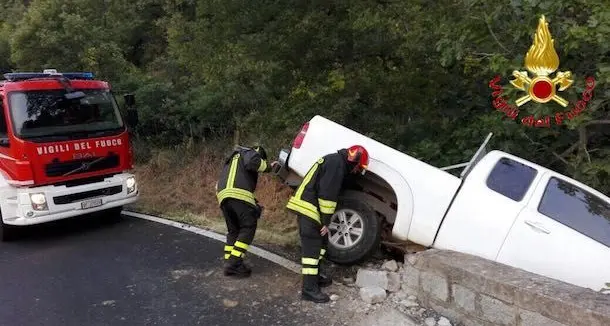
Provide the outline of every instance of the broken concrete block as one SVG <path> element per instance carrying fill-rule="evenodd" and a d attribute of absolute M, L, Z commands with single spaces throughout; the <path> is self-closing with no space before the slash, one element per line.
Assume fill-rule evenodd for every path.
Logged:
<path fill-rule="evenodd" d="M 394 260 L 390 260 L 388 261 L 387 261 L 382 265 L 382 269 L 385 270 L 392 272 L 396 272 L 398 269 L 398 265 L 396 261 Z"/>
<path fill-rule="evenodd" d="M 367 303 L 372 304 L 379 303 L 384 301 L 386 297 L 386 292 L 383 288 L 379 287 L 364 287 L 360 289 L 360 295 L 363 301 Z"/>
<path fill-rule="evenodd" d="M 401 288 L 401 278 L 399 273 L 383 271 L 363 269 L 359 269 L 357 275 L 356 281 L 356 285 L 361 288 L 366 287 L 378 287 L 382 288 L 391 292 L 398 292 Z"/>
<path fill-rule="evenodd" d="M 451 322 L 445 317 L 440 317 L 439 321 L 437 323 L 438 326 L 452 326 Z"/>
<path fill-rule="evenodd" d="M 367 269 L 362 269 L 362 268 L 358 270 L 356 280 L 356 285 L 361 288 L 366 287 L 374 287 L 376 286 L 385 289 L 387 286 L 388 281 L 387 280 L 387 272 Z"/>
<path fill-rule="evenodd" d="M 401 304 L 407 308 L 412 308 L 419 307 L 419 305 L 416 301 L 410 300 L 403 300 L 405 301 L 401 301 Z"/>
<path fill-rule="evenodd" d="M 401 288 L 401 278 L 399 273 L 396 273 L 392 272 L 387 274 L 387 285 L 385 289 L 391 292 L 396 292 L 400 290 Z"/>

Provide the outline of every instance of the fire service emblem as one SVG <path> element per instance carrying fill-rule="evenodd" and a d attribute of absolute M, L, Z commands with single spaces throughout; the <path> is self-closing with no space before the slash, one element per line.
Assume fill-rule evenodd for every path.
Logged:
<path fill-rule="evenodd" d="M 558 94 L 570 88 L 574 82 L 571 71 L 558 71 L 560 60 L 554 46 L 554 41 L 549 30 L 548 23 L 543 15 L 539 20 L 538 26 L 533 39 L 533 43 L 525 56 L 525 67 L 527 71 L 514 70 L 512 74 L 514 79 L 510 80 L 510 84 L 517 89 L 526 92 L 514 102 L 516 107 L 507 103 L 507 100 L 502 97 L 503 90 L 501 86 L 497 84 L 501 79 L 498 75 L 489 83 L 489 87 L 493 89 L 493 106 L 498 110 L 505 113 L 508 117 L 514 120 L 519 114 L 518 108 L 531 101 L 543 104 L 552 101 L 566 108 L 570 102 Z M 591 99 L 595 83 L 594 78 L 590 77 L 585 80 L 585 89 L 581 98 L 570 111 L 555 113 L 553 119 L 557 125 L 560 125 L 566 116 L 570 120 L 577 116 L 585 109 L 587 102 Z M 521 119 L 522 124 L 527 126 L 544 127 L 551 127 L 551 115 L 536 119 L 532 114 Z"/>

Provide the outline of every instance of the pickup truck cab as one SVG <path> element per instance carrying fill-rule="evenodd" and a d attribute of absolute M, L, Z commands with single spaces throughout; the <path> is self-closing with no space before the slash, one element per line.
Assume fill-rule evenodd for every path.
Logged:
<path fill-rule="evenodd" d="M 365 175 L 353 177 L 345 184 L 330 226 L 328 256 L 335 263 L 352 264 L 367 258 L 379 245 L 383 230 L 387 229 L 393 238 L 410 241 L 426 247 L 458 251 L 474 255 L 576 285 L 599 291 L 610 279 L 610 207 L 610 198 L 580 182 L 516 156 L 497 150 L 486 152 L 490 134 L 469 162 L 457 165 L 464 167 L 459 177 L 447 172 L 448 168 L 438 168 L 414 158 L 321 116 L 316 116 L 304 124 L 289 150 L 281 150 L 279 154 L 280 167 L 275 173 L 295 189 L 313 163 L 322 156 L 356 144 L 362 145 L 368 150 L 370 158 L 369 168 Z"/>

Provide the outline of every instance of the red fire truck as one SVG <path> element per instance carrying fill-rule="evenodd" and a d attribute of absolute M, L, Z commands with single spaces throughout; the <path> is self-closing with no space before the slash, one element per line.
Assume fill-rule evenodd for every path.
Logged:
<path fill-rule="evenodd" d="M 0 239 L 5 240 L 11 237 L 14 226 L 32 225 L 108 209 L 110 219 L 119 216 L 123 206 L 138 200 L 138 188 L 134 174 L 128 173 L 134 163 L 127 127 L 134 127 L 138 120 L 134 97 L 131 93 L 124 96 L 127 111 L 124 118 L 112 93 L 109 83 L 95 79 L 93 73 L 87 72 L 59 73 L 52 68 L 39 73 L 6 73 L 0 83 L 0 176 Z"/>

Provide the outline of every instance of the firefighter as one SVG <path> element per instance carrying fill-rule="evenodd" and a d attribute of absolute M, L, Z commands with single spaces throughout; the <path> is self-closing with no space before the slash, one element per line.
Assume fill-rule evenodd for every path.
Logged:
<path fill-rule="evenodd" d="M 331 278 L 319 274 L 320 263 L 324 258 L 328 241 L 329 224 L 336 207 L 338 196 L 341 190 L 344 179 L 350 174 L 364 174 L 368 166 L 368 153 L 365 148 L 359 145 L 355 145 L 345 149 L 341 149 L 334 153 L 326 155 L 313 164 L 294 194 L 289 200 L 286 207 L 297 215 L 302 252 L 302 273 L 303 277 L 302 292 L 302 299 L 319 303 L 329 302 L 329 296 L 320 291 L 320 287 L 329 286 L 332 282 Z"/>
<path fill-rule="evenodd" d="M 266 152 L 262 146 L 256 146 L 251 148 L 241 147 L 236 148 L 225 161 L 219 180 L 216 186 L 216 196 L 225 219 L 228 232 L 224 249 L 224 258 L 226 263 L 224 271 L 224 275 L 241 278 L 250 276 L 252 269 L 245 264 L 243 259 L 255 235 L 258 220 L 263 212 L 254 195 L 257 184 L 259 173 L 270 172 L 277 162 L 268 165 Z"/>

